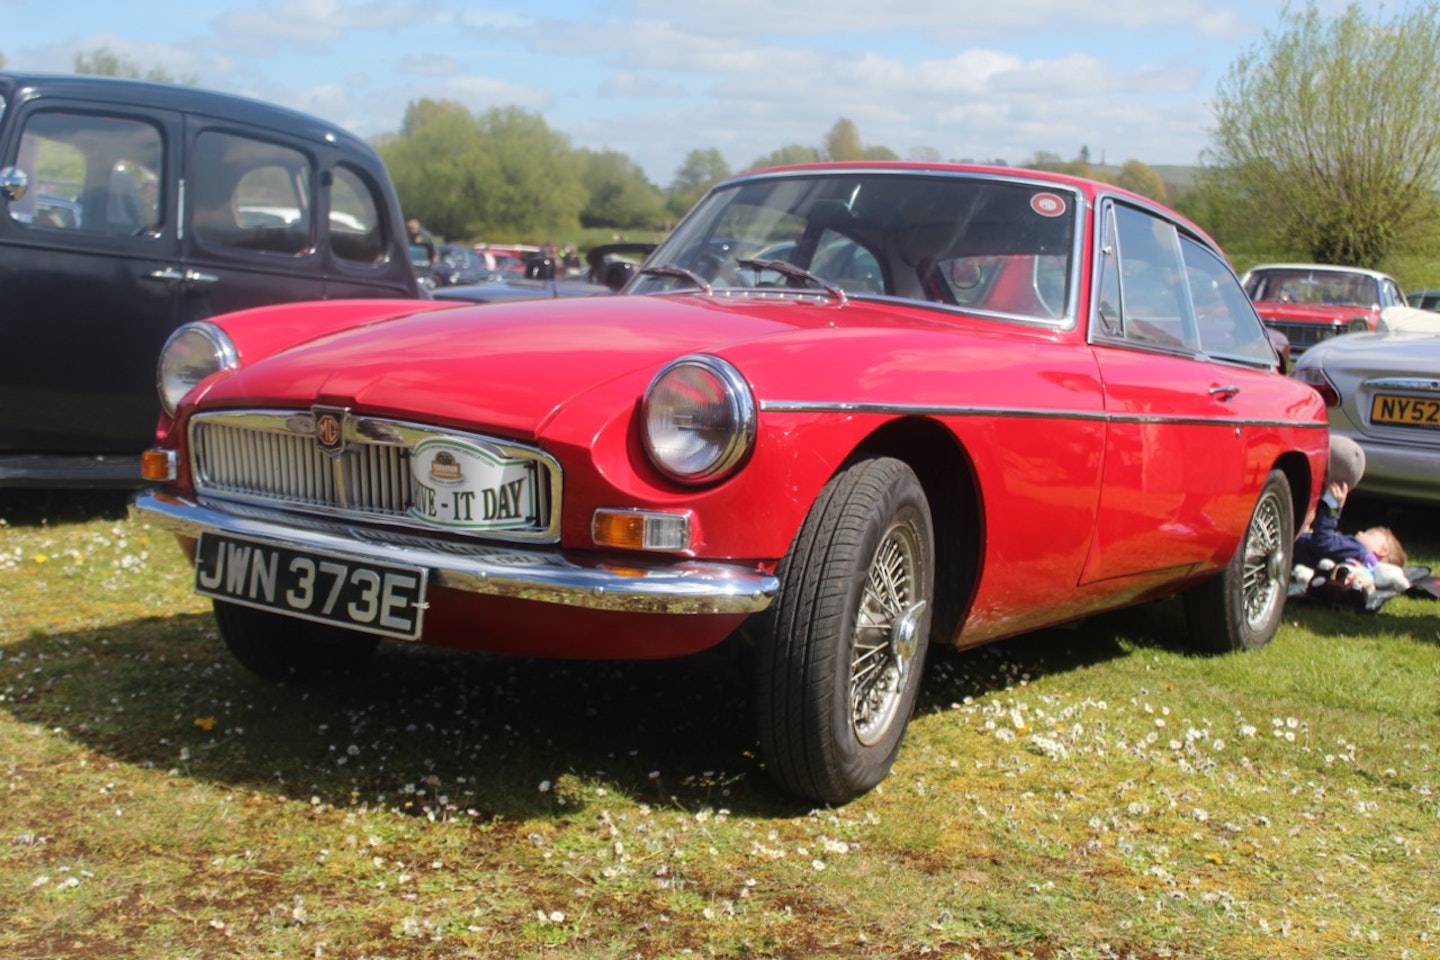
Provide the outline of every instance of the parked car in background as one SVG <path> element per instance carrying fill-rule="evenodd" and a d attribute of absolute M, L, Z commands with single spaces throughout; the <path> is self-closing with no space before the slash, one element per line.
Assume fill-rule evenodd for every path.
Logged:
<path fill-rule="evenodd" d="M 1440 310 L 1440 290 L 1429 289 L 1406 293 L 1406 301 L 1410 307 L 1430 311 Z"/>
<path fill-rule="evenodd" d="M 472 248 L 483 257 L 490 268 L 506 274 L 523 275 L 525 271 L 525 260 L 539 254 L 542 249 L 537 245 L 519 244 L 478 243 Z"/>
<path fill-rule="evenodd" d="M 159 408 L 154 395 L 155 357 L 176 326 L 242 308 L 288 301 L 346 297 L 415 298 L 418 286 L 406 257 L 398 204 L 385 168 L 369 145 L 333 124 L 276 106 L 189 87 L 88 76 L 40 76 L 0 72 L 0 486 L 139 485 L 139 454 L 152 442 Z"/>
<path fill-rule="evenodd" d="M 499 279 L 502 275 L 499 271 L 489 266 L 484 257 L 472 248 L 458 244 L 441 244 L 438 253 L 438 259 L 431 271 L 435 287 L 458 286 L 478 283 Z"/>
<path fill-rule="evenodd" d="M 426 289 L 433 289 L 436 285 L 434 266 L 430 259 L 429 250 L 422 244 L 409 243 L 408 252 L 410 263 L 419 287 Z"/>
<path fill-rule="evenodd" d="M 1117 188 L 1057 174 L 951 164 L 850 163 L 771 169 L 719 183 L 657 249 L 621 295 L 490 305 L 334 302 L 252 310 L 184 328 L 161 357 L 165 418 L 148 461 L 157 487 L 135 499 L 136 515 L 179 536 L 231 653 L 262 677 L 297 677 L 360 662 L 382 637 L 531 656 L 646 658 L 690 655 L 734 635 L 753 649 L 755 727 L 765 768 L 786 791 L 840 804 L 880 782 L 900 749 L 931 640 L 967 647 L 1165 595 L 1183 594 L 1193 643 L 1207 650 L 1247 649 L 1268 643 L 1281 619 L 1298 520 L 1315 505 L 1328 455 L 1324 405 L 1312 388 L 1283 375 L 1263 327 L 1223 254 L 1193 225 L 1150 201 Z M 795 238 L 784 258 L 754 254 Z M 818 250 L 839 271 L 816 272 Z"/>
<path fill-rule="evenodd" d="M 1294 376 L 1318 389 L 1326 404 L 1332 433 L 1354 439 L 1366 453 L 1366 470 L 1356 490 L 1362 495 L 1380 499 L 1440 505 L 1440 315 L 1414 311 L 1388 313 L 1380 331 L 1348 334 L 1325 341 L 1305 353 L 1296 364 Z"/>
<path fill-rule="evenodd" d="M 1361 268 L 1307 264 L 1266 264 L 1254 267 L 1245 274 L 1242 283 L 1265 324 L 1287 336 L 1292 354 L 1297 357 L 1314 344 L 1329 337 L 1356 330 L 1374 330 L 1384 309 L 1407 304 L 1397 282 L 1385 273 Z"/>
<path fill-rule="evenodd" d="M 434 293 L 435 299 L 476 303 L 495 303 L 534 299 L 548 299 L 611 294 L 620 290 L 635 274 L 641 258 L 654 249 L 656 244 L 627 242 L 596 246 L 586 253 L 588 269 L 584 277 L 557 276 L 554 263 L 545 263 L 544 258 L 532 257 L 524 278 L 513 278 L 503 274 L 497 279 L 450 287 L 438 287 Z"/>

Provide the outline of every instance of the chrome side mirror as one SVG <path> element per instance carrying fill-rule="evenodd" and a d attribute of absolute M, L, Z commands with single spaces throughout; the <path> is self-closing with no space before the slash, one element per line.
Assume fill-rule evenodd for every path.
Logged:
<path fill-rule="evenodd" d="M 0 169 L 0 196 L 9 201 L 18 200 L 25 196 L 28 186 L 28 175 L 20 168 L 11 166 Z"/>

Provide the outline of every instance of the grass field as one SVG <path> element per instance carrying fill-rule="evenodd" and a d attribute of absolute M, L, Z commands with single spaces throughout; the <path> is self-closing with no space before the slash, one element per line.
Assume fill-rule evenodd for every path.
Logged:
<path fill-rule="evenodd" d="M 683 661 L 631 664 L 507 660 L 388 645 L 364 674 L 300 688 L 261 683 L 230 661 L 170 539 L 125 518 L 119 498 L 0 493 L 0 766 L 0 956 L 12 960 L 131 957 L 835 958 L 1429 958 L 1440 954 L 1440 602 L 1400 597 L 1372 615 L 1292 605 L 1276 641 L 1256 654 L 1199 658 L 1186 652 L 1178 606 L 1164 603 L 966 652 L 934 652 L 921 705 L 894 773 L 878 790 L 840 809 L 810 809 L 775 792 L 755 758 L 738 658 L 723 649 Z M 1387 516 L 1417 561 L 1440 566 L 1440 512 L 1393 511 Z"/>

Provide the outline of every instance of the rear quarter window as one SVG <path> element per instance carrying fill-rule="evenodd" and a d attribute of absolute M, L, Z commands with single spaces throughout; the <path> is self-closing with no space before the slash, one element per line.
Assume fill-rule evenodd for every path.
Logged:
<path fill-rule="evenodd" d="M 313 174 L 311 161 L 304 153 L 286 146 L 226 132 L 204 131 L 197 137 L 192 162 L 195 201 L 192 222 L 195 236 L 206 245 L 240 248 L 270 254 L 295 257 L 312 248 Z"/>
<path fill-rule="evenodd" d="M 344 163 L 336 167 L 330 194 L 329 241 L 333 253 L 341 259 L 367 264 L 377 263 L 384 258 L 386 247 L 383 225 L 379 212 L 382 206 L 378 192 L 364 174 Z"/>

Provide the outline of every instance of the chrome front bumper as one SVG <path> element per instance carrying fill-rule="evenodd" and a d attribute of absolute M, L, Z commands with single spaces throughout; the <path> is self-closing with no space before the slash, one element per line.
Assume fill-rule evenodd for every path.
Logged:
<path fill-rule="evenodd" d="M 778 579 L 750 568 L 682 559 L 659 564 L 648 558 L 628 559 L 623 566 L 581 561 L 560 551 L 441 540 L 410 531 L 395 532 L 285 514 L 226 502 L 223 509 L 205 502 L 149 491 L 137 495 L 129 507 L 132 518 L 192 539 L 207 531 L 388 563 L 428 568 L 432 586 L 479 594 L 508 597 L 592 609 L 661 614 L 749 614 L 768 608 L 778 590 Z"/>

